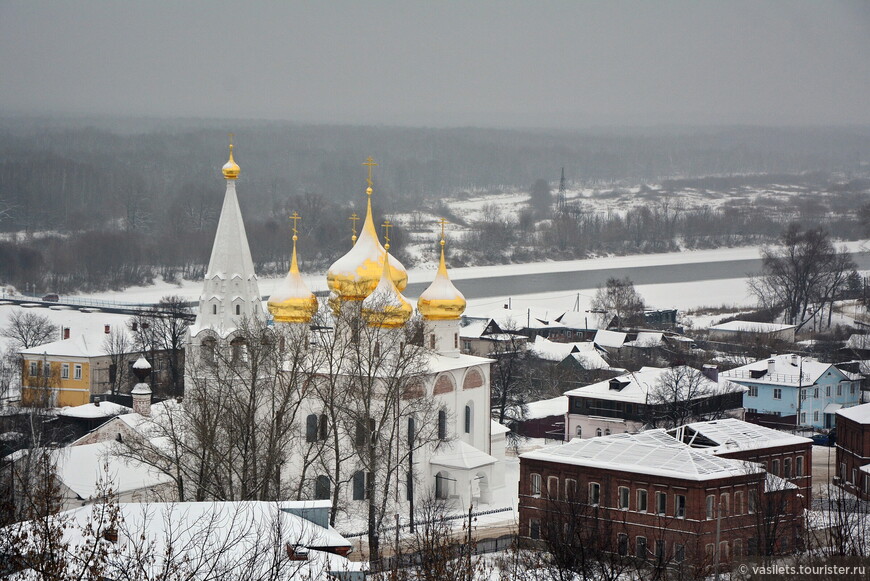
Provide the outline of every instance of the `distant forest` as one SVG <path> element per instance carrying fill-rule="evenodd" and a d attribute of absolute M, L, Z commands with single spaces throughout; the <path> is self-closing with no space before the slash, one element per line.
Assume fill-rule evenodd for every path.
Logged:
<path fill-rule="evenodd" d="M 641 252 L 673 248 L 677 238 L 690 245 L 706 246 L 772 239 L 781 230 L 776 213 L 736 212 L 723 229 L 721 211 L 682 213 L 660 203 L 663 193 L 693 182 L 714 190 L 744 179 L 776 184 L 789 179 L 818 182 L 818 187 L 843 189 L 844 211 L 825 208 L 805 217 L 837 225 L 837 236 L 861 235 L 857 204 L 867 200 L 870 128 L 674 128 L 572 132 L 459 128 L 449 129 L 297 125 L 283 122 L 0 119 L 0 233 L 0 281 L 21 288 L 32 284 L 38 291 L 69 292 L 82 289 L 122 288 L 158 277 L 200 277 L 205 268 L 225 187 L 219 171 L 227 156 L 227 131 L 235 132 L 236 158 L 242 169 L 238 192 L 258 270 L 267 274 L 285 269 L 288 259 L 286 215 L 296 209 L 303 215 L 302 234 L 317 242 L 318 255 L 306 250 L 307 265 L 324 267 L 347 249 L 347 213 L 362 210 L 365 175 L 361 162 L 370 155 L 376 159 L 376 210 L 407 211 L 424 208 L 437 211 L 442 198 L 468 192 L 490 192 L 529 187 L 541 178 L 555 189 L 562 167 L 573 184 L 605 189 L 648 183 L 661 185 L 661 190 L 649 190 L 650 206 L 621 215 L 605 216 L 584 215 L 580 208 L 558 210 L 549 200 L 514 216 L 487 216 L 460 245 L 457 260 L 472 263 L 584 256 L 590 252 Z M 393 244 L 400 254 L 405 231 L 399 230 Z"/>

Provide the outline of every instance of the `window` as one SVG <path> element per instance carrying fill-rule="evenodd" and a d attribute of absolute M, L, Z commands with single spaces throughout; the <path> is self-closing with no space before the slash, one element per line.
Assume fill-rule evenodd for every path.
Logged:
<path fill-rule="evenodd" d="M 621 556 L 626 556 L 628 551 L 628 535 L 623 533 L 618 533 L 618 554 Z"/>
<path fill-rule="evenodd" d="M 800 418 L 800 422 L 802 425 L 807 423 L 807 413 L 805 412 L 801 412 Z"/>
<path fill-rule="evenodd" d="M 82 365 L 80 364 L 75 364 L 74 367 L 74 379 L 77 380 L 81 380 L 82 378 Z"/>
<path fill-rule="evenodd" d="M 667 496 L 665 492 L 656 492 L 656 514 L 661 515 L 666 514 L 666 502 Z"/>
<path fill-rule="evenodd" d="M 217 306 L 218 305 L 214 304 L 212 306 L 212 314 L 217 314 Z"/>
<path fill-rule="evenodd" d="M 470 405 L 466 405 L 464 411 L 464 429 L 465 433 L 469 434 L 471 433 L 472 419 L 472 411 Z"/>
<path fill-rule="evenodd" d="M 413 448 L 415 441 L 415 436 L 416 432 L 415 427 L 415 417 L 408 417 L 408 444 L 409 448 Z"/>
<path fill-rule="evenodd" d="M 36 377 L 38 374 L 37 367 L 37 362 L 31 360 L 30 365 L 30 370 L 29 375 L 32 377 Z"/>
<path fill-rule="evenodd" d="M 356 420 L 355 433 L 355 442 L 356 446 L 365 446 L 369 441 L 369 439 L 375 436 L 376 421 L 370 417 L 368 422 L 361 419 Z"/>
<path fill-rule="evenodd" d="M 315 414 L 309 414 L 306 419 L 306 441 L 310 443 L 317 441 L 318 429 L 318 416 Z M 364 442 L 364 435 L 362 442 L 359 442 L 360 438 L 359 434 L 357 434 L 358 445 L 362 445 Z"/>
<path fill-rule="evenodd" d="M 771 465 L 771 473 L 778 476 L 780 471 L 779 472 L 779 468 L 780 464 L 778 459 L 773 459 Z"/>
<path fill-rule="evenodd" d="M 729 515 L 730 509 L 730 497 L 728 493 L 722 493 L 720 496 L 720 510 L 721 516 L 725 517 Z"/>
<path fill-rule="evenodd" d="M 840 383 L 838 383 L 837 388 L 837 396 L 842 396 L 842 384 Z"/>
<path fill-rule="evenodd" d="M 50 362 L 43 362 L 43 376 L 46 377 L 50 377 L 51 375 L 51 366 Z"/>
<path fill-rule="evenodd" d="M 445 410 L 440 410 L 438 413 L 438 439 L 443 441 L 447 439 L 447 419 Z"/>
<path fill-rule="evenodd" d="M 530 476 L 530 494 L 536 497 L 540 497 L 541 493 L 541 474 L 532 473 Z"/>
<path fill-rule="evenodd" d="M 751 386 L 749 387 L 748 396 L 751 397 L 757 397 L 758 395 L 758 387 L 756 386 Z"/>
<path fill-rule="evenodd" d="M 240 315 L 241 314 L 240 309 L 240 305 L 237 304 L 235 307 L 235 313 L 236 315 Z"/>
<path fill-rule="evenodd" d="M 819 411 L 814 411 L 813 416 L 813 420 L 814 422 L 818 422 L 819 420 Z"/>
<path fill-rule="evenodd" d="M 685 561 L 685 545 L 681 544 L 676 544 L 674 547 L 674 560 L 679 563 Z"/>
<path fill-rule="evenodd" d="M 819 397 L 819 388 L 817 387 L 815 388 L 814 389 L 814 396 L 813 394 L 814 399 L 818 399 Z"/>
<path fill-rule="evenodd" d="M 630 491 L 628 487 L 618 487 L 618 494 L 619 498 L 618 507 L 622 510 L 629 510 L 629 495 Z"/>
<path fill-rule="evenodd" d="M 856 391 L 856 386 L 854 382 L 850 384 L 850 394 L 854 395 Z"/>
<path fill-rule="evenodd" d="M 368 489 L 366 481 L 366 474 L 362 471 L 358 471 L 354 473 L 352 480 L 353 496 L 353 500 L 365 500 L 368 496 Z"/>
<path fill-rule="evenodd" d="M 530 538 L 535 539 L 540 539 L 541 537 L 540 531 L 541 529 L 540 519 L 530 519 L 529 524 L 529 534 Z"/>
<path fill-rule="evenodd" d="M 729 551 L 729 545 L 728 541 L 721 541 L 719 545 L 719 558 L 720 562 L 726 562 L 730 560 Z"/>
<path fill-rule="evenodd" d="M 805 400 L 807 399 L 808 391 L 807 389 L 801 389 L 801 400 Z"/>
<path fill-rule="evenodd" d="M 446 474 L 442 473 L 437 473 L 435 479 L 435 496 L 437 499 L 446 500 L 449 496 L 449 480 Z"/>
<path fill-rule="evenodd" d="M 795 459 L 795 476 L 799 477 L 803 476 L 804 468 L 804 460 L 803 456 L 797 456 Z"/>
<path fill-rule="evenodd" d="M 566 479 L 565 484 L 565 500 L 573 502 L 577 500 L 577 481 L 574 479 Z"/>
<path fill-rule="evenodd" d="M 787 479 L 792 477 L 791 470 L 792 466 L 792 462 L 791 458 L 785 458 L 783 461 L 783 478 Z"/>
<path fill-rule="evenodd" d="M 715 509 L 715 495 L 708 495 L 706 498 L 706 519 L 709 520 L 716 518 Z"/>
<path fill-rule="evenodd" d="M 605 429 L 604 435 L 608 436 L 611 435 L 611 431 L 608 427 L 607 429 Z"/>
<path fill-rule="evenodd" d="M 738 491 L 734 493 L 734 514 L 741 515 L 739 514 L 744 514 L 745 510 L 744 503 L 744 495 L 742 491 Z"/>
<path fill-rule="evenodd" d="M 832 386 L 828 385 L 826 387 L 826 397 L 830 397 L 831 395 L 831 387 Z"/>
<path fill-rule="evenodd" d="M 576 434 L 577 438 L 582 438 L 582 426 L 579 426 L 579 424 L 576 428 Z"/>
<path fill-rule="evenodd" d="M 329 477 L 324 475 L 319 475 L 315 481 L 315 491 L 314 496 L 316 500 L 328 500 L 330 497 L 331 489 Z"/>
<path fill-rule="evenodd" d="M 714 558 L 715 547 L 714 544 L 710 543 L 705 545 L 705 551 L 706 559 L 711 562 Z"/>
<path fill-rule="evenodd" d="M 454 348 L 458 349 L 459 345 L 459 337 L 458 333 L 454 333 Z"/>
<path fill-rule="evenodd" d="M 602 436 L 602 430 L 601 428 L 597 428 L 596 431 L 596 437 L 598 437 Z"/>
<path fill-rule="evenodd" d="M 774 388 L 773 393 L 773 398 L 776 399 L 782 399 L 782 389 L 780 388 Z"/>
<path fill-rule="evenodd" d="M 600 483 L 589 483 L 589 505 L 599 505 L 600 501 Z"/>
<path fill-rule="evenodd" d="M 665 542 L 662 540 L 656 540 L 655 545 L 655 549 L 656 559 L 660 562 L 664 560 L 665 552 Z"/>
<path fill-rule="evenodd" d="M 436 338 L 435 334 L 430 334 L 430 349 L 434 350 L 436 346 Z"/>
<path fill-rule="evenodd" d="M 646 512 L 648 509 L 648 501 L 647 490 L 643 489 L 637 491 L 637 510 L 640 512 Z"/>
<path fill-rule="evenodd" d="M 758 412 L 757 408 L 746 408 L 747 413 L 753 414 L 757 414 Z"/>
<path fill-rule="evenodd" d="M 639 535 L 636 539 L 636 557 L 646 560 L 647 556 L 647 538 Z"/>
<path fill-rule="evenodd" d="M 463 340 L 462 345 L 463 343 L 463 350 L 469 352 L 470 352 L 472 348 L 471 345 L 471 341 Z"/>
<path fill-rule="evenodd" d="M 758 551 L 758 542 L 756 537 L 750 537 L 747 541 L 748 556 L 753 556 L 757 555 Z"/>
<path fill-rule="evenodd" d="M 758 499 L 757 490 L 751 489 L 748 494 L 748 512 L 751 514 L 755 514 L 757 511 L 758 503 Z"/>
<path fill-rule="evenodd" d="M 733 553 L 734 557 L 740 559 L 743 555 L 743 540 L 738 538 L 733 540 Z"/>
<path fill-rule="evenodd" d="M 67 363 L 63 363 L 61 369 L 61 379 L 69 379 L 69 364 Z"/>
<path fill-rule="evenodd" d="M 675 495 L 675 517 L 680 518 L 685 518 L 686 506 L 686 499 L 685 495 Z"/>
<path fill-rule="evenodd" d="M 549 476 L 547 481 L 547 485 L 548 497 L 555 500 L 559 498 L 559 481 L 558 477 L 554 476 Z"/>

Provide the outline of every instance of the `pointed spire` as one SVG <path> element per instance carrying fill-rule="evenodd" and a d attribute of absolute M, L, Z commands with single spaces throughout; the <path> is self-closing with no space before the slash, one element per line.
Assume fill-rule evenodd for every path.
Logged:
<path fill-rule="evenodd" d="M 298 237 L 297 222 L 302 218 L 295 212 L 289 218 L 293 221 L 292 232 L 292 254 L 290 270 L 285 278 L 270 298 L 267 305 L 276 322 L 283 323 L 308 323 L 316 312 L 318 305 L 317 299 L 304 282 L 299 271 L 296 248 Z"/>
<path fill-rule="evenodd" d="M 445 238 L 444 229 L 447 222 L 443 217 L 438 221 L 441 227 L 440 258 L 438 270 L 432 283 L 420 296 L 418 300 L 418 309 L 426 320 L 454 320 L 460 318 L 466 307 L 466 301 L 463 295 L 450 281 L 445 262 Z"/>
<path fill-rule="evenodd" d="M 372 293 L 362 301 L 362 314 L 370 325 L 383 328 L 397 328 L 402 326 L 409 320 L 413 313 L 413 308 L 396 286 L 391 277 L 391 269 L 389 265 L 389 237 L 385 236 L 386 242 L 385 247 L 386 255 L 381 272 L 381 276 L 378 285 Z M 387 221 L 384 226 L 387 233 L 392 225 Z"/>

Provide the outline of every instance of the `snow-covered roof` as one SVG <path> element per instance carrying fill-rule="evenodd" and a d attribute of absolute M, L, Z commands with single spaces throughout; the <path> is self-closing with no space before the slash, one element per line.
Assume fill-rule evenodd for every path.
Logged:
<path fill-rule="evenodd" d="M 157 576 L 166 565 L 167 555 L 171 555 L 175 564 L 182 563 L 191 580 L 213 578 L 220 576 L 260 578 L 276 574 L 283 579 L 307 579 L 326 578 L 330 572 L 364 570 L 365 564 L 352 563 L 340 555 L 327 553 L 316 549 L 350 548 L 351 543 L 331 527 L 323 527 L 286 510 L 293 502 L 246 502 L 118 503 L 118 542 L 111 545 L 110 553 L 118 552 L 115 558 L 107 559 L 111 566 L 127 567 L 129 559 L 135 560 L 136 570 L 142 570 L 145 577 Z M 61 516 L 70 524 L 63 529 L 63 540 L 75 547 L 86 541 L 83 532 L 90 525 L 98 531 L 108 529 L 110 512 L 99 504 L 67 511 Z M 288 560 L 284 547 L 289 545 L 310 548 L 307 561 Z M 143 560 L 138 550 L 147 547 L 149 558 Z M 113 570 L 103 572 L 109 578 L 113 578 Z M 28 527 L 30 522 L 13 526 Z"/>
<path fill-rule="evenodd" d="M 667 377 L 666 373 L 684 373 L 688 379 L 681 382 L 680 388 L 686 388 L 688 384 L 694 382 L 692 388 L 695 393 L 695 398 L 699 399 L 713 395 L 737 390 L 746 391 L 744 387 L 735 385 L 724 379 L 715 382 L 702 375 L 700 371 L 684 366 L 676 368 L 643 367 L 639 371 L 627 373 L 614 378 L 578 388 L 565 392 L 565 396 L 575 396 L 645 404 L 648 400 L 648 394 L 655 391 L 663 380 Z M 690 382 L 688 378 L 690 373 L 693 374 Z"/>
<path fill-rule="evenodd" d="M 863 424 L 870 424 L 870 403 L 838 409 L 836 414 L 856 422 Z"/>
<path fill-rule="evenodd" d="M 489 320 L 468 320 L 467 324 L 460 326 L 460 337 L 468 339 L 476 339 L 481 337 L 489 324 Z"/>
<path fill-rule="evenodd" d="M 673 439 L 662 430 L 650 430 L 636 434 L 617 434 L 587 439 L 574 439 L 567 443 L 548 447 L 522 454 L 521 459 L 540 460 L 596 468 L 604 468 L 626 472 L 696 481 L 700 481 L 747 474 L 750 470 L 746 462 L 723 458 L 698 451 Z"/>
<path fill-rule="evenodd" d="M 797 489 L 797 485 L 782 478 L 768 472 L 765 479 L 765 493 Z"/>
<path fill-rule="evenodd" d="M 771 333 L 796 328 L 795 325 L 756 322 L 736 320 L 709 327 L 709 330 L 714 331 L 740 332 L 755 333 Z"/>
<path fill-rule="evenodd" d="M 680 441 L 698 449 L 703 449 L 714 454 L 719 453 L 801 444 L 812 445 L 812 440 L 784 432 L 732 418 L 691 423 L 669 430 L 668 434 Z"/>
<path fill-rule="evenodd" d="M 589 319 L 588 313 L 576 311 L 567 311 L 556 318 L 557 321 L 569 328 L 578 329 L 588 329 Z M 594 328 L 597 317 L 593 317 L 592 323 Z"/>
<path fill-rule="evenodd" d="M 440 443 L 435 453 L 430 459 L 430 464 L 443 467 L 461 470 L 469 470 L 496 463 L 497 459 L 482 451 L 460 440 L 455 440 L 450 442 Z"/>
<path fill-rule="evenodd" d="M 86 419 L 102 418 L 124 414 L 132 412 L 131 408 L 112 402 L 101 402 L 98 406 L 95 402 L 82 405 L 63 408 L 58 415 L 68 417 Z"/>
<path fill-rule="evenodd" d="M 572 359 L 584 369 L 587 370 L 593 370 L 610 369 L 616 371 L 625 371 L 621 368 L 612 368 L 597 350 L 592 351 L 583 351 L 571 353 L 568 357 Z"/>
<path fill-rule="evenodd" d="M 627 345 L 642 348 L 651 348 L 660 346 L 663 342 L 664 332 L 654 332 L 642 331 L 637 333 L 637 337 L 635 340 L 624 343 Z"/>
<path fill-rule="evenodd" d="M 491 435 L 501 434 L 505 434 L 511 431 L 508 427 L 494 420 L 491 420 L 491 429 L 490 431 Z"/>
<path fill-rule="evenodd" d="M 116 443 L 111 440 L 92 444 L 71 446 L 53 451 L 60 480 L 80 498 L 87 499 L 97 495 L 99 491 L 97 481 L 106 476 L 105 465 L 108 461 L 108 475 L 111 480 L 111 487 L 117 493 L 122 493 L 151 488 L 171 481 L 170 477 L 150 467 L 130 459 L 112 456 L 113 447 Z"/>
<path fill-rule="evenodd" d="M 753 383 L 780 385 L 808 386 L 812 385 L 824 374 L 833 367 L 831 363 L 823 363 L 813 358 L 790 354 L 772 355 L 772 356 L 722 373 L 721 375 L 737 382 L 747 381 Z M 773 360 L 773 369 L 769 370 L 769 360 Z M 843 372 L 837 369 L 838 374 Z"/>
<path fill-rule="evenodd" d="M 603 347 L 618 348 L 622 347 L 627 337 L 627 333 L 601 329 L 596 332 L 593 342 L 598 345 Z"/>
<path fill-rule="evenodd" d="M 538 308 L 516 309 L 497 308 L 486 310 L 474 310 L 473 314 L 466 311 L 466 317 L 472 319 L 492 319 L 505 331 L 521 329 L 539 329 L 566 328 L 563 324 L 555 320 L 562 312 Z"/>
<path fill-rule="evenodd" d="M 558 397 L 527 403 L 527 410 L 526 419 L 539 419 L 554 416 L 563 416 L 568 410 L 568 397 L 563 395 Z"/>
<path fill-rule="evenodd" d="M 595 345 L 591 342 L 555 342 L 541 336 L 537 336 L 534 342 L 528 344 L 528 349 L 531 354 L 538 358 L 556 362 L 562 361 L 570 354 L 576 352 L 595 352 Z"/>
<path fill-rule="evenodd" d="M 105 340 L 109 335 L 102 333 L 93 333 L 78 335 L 69 339 L 59 340 L 19 351 L 23 355 L 36 355 L 40 356 L 44 355 L 64 357 L 85 358 L 104 356 L 107 354 L 104 345 Z"/>

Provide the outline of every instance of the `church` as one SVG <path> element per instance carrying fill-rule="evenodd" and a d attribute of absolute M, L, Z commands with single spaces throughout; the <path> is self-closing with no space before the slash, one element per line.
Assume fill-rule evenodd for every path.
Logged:
<path fill-rule="evenodd" d="M 328 499 L 358 514 L 352 503 L 388 497 L 390 506 L 405 514 L 427 499 L 438 498 L 459 508 L 490 503 L 495 490 L 504 487 L 504 430 L 494 429 L 490 416 L 490 359 L 460 353 L 459 324 L 467 302 L 448 277 L 443 222 L 440 243 L 440 261 L 434 281 L 420 296 L 415 307 L 402 293 L 408 282 L 407 270 L 389 251 L 389 222 L 382 245 L 372 215 L 372 158 L 362 165 L 368 166 L 366 215 L 358 236 L 355 230 L 350 250 L 331 265 L 326 276 L 330 297 L 319 301 L 301 278 L 297 256 L 296 214 L 294 219 L 291 266 L 264 309 L 235 188 L 240 172 L 230 144 L 229 160 L 222 168 L 226 191 L 195 323 L 188 328 L 186 386 L 196 385 L 197 363 L 213 361 L 217 352 L 231 352 L 233 359 L 245 360 L 247 347 L 241 330 L 255 321 L 271 328 L 279 339 L 283 373 L 291 377 L 291 369 L 302 369 L 291 378 L 300 401 L 294 419 L 295 443 L 282 453 L 282 478 L 298 482 L 299 498 Z"/>

